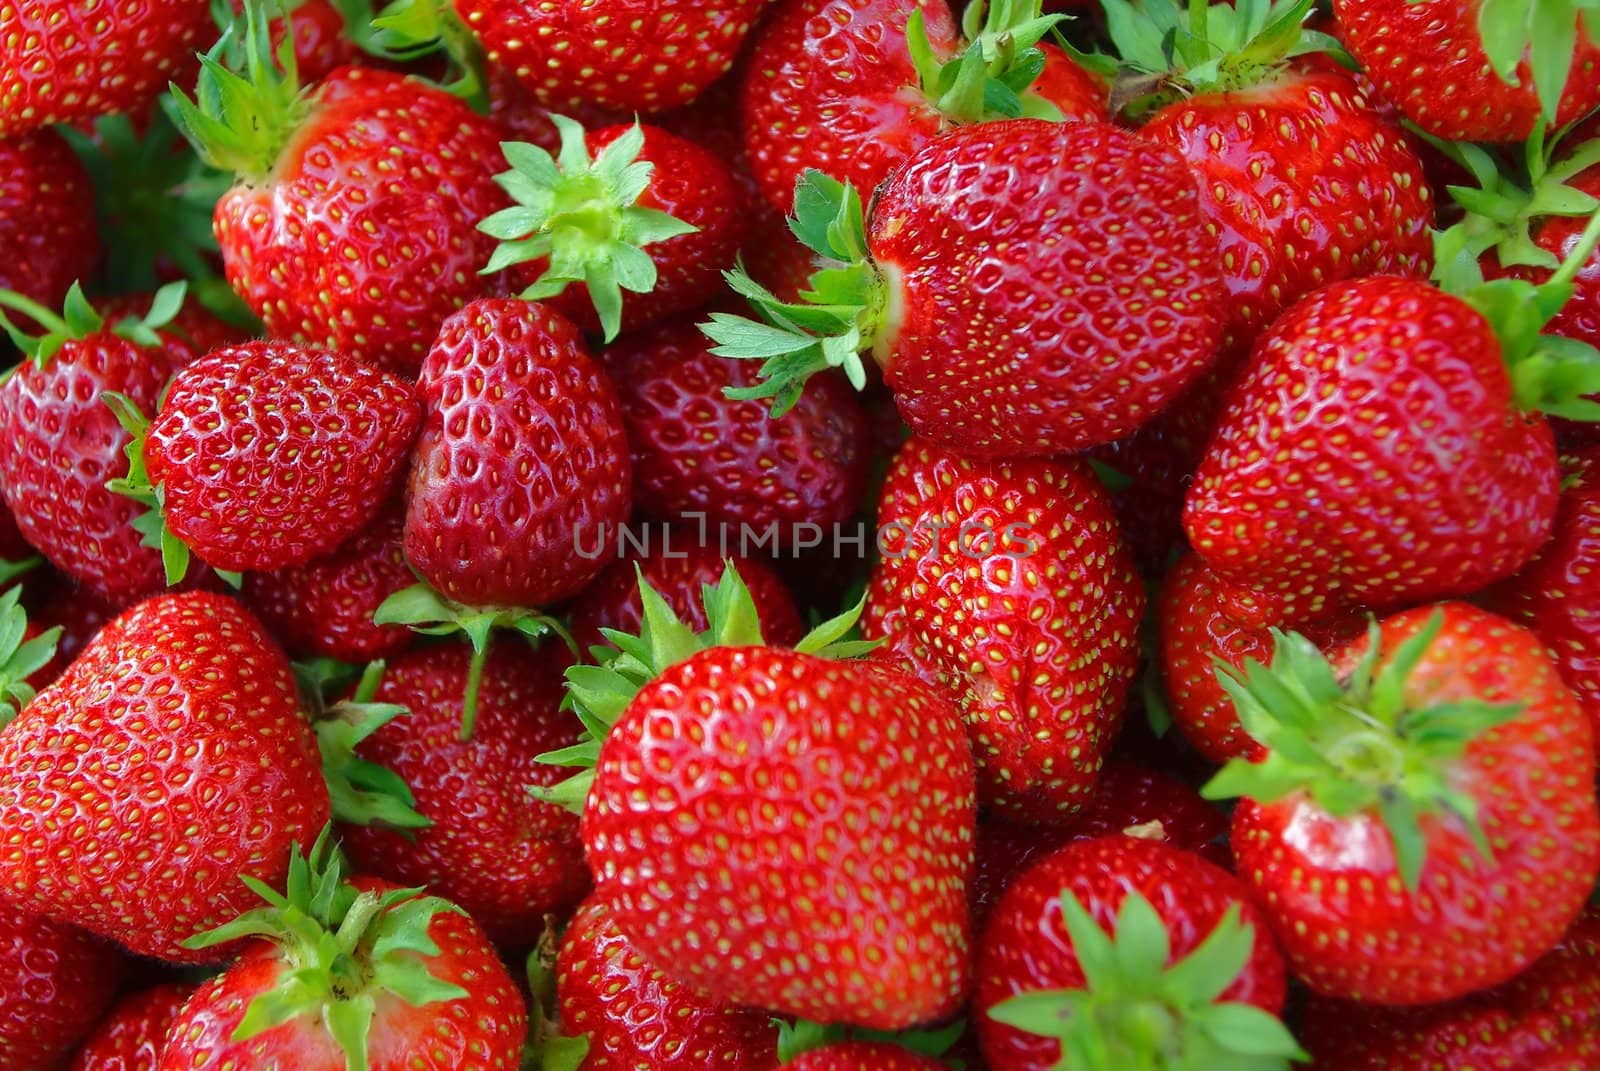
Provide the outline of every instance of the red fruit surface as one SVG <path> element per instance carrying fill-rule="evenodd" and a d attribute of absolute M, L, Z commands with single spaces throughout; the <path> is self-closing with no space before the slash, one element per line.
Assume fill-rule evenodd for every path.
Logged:
<path fill-rule="evenodd" d="M 791 1071 L 945 1071 L 947 1065 L 931 1057 L 915 1053 L 894 1044 L 855 1041 L 831 1044 L 818 1049 L 807 1051 L 785 1065 Z"/>
<path fill-rule="evenodd" d="M 340 67 L 360 62 L 363 57 L 362 51 L 347 33 L 344 19 L 335 3 L 330 0 L 295 0 L 289 7 L 288 19 L 274 18 L 270 30 L 274 48 L 280 48 L 289 28 L 286 21 L 292 25 L 297 72 L 302 84 L 309 85 L 319 82 Z M 241 0 L 234 0 L 236 9 L 242 8 Z"/>
<path fill-rule="evenodd" d="M 94 192 L 90 178 L 64 139 L 52 130 L 6 140 L 0 135 L 0 290 L 14 291 L 51 309 L 58 309 L 72 283 L 90 275 L 100 255 Z M 35 329 L 29 319 L 7 310 L 7 318 L 26 331 Z M 4 126 L 5 103 L 0 98 L 0 126 Z M 6 17 L 0 12 L 0 28 Z"/>
<path fill-rule="evenodd" d="M 191 296 L 186 300 L 174 319 L 158 331 L 168 362 L 175 371 L 216 350 L 249 342 L 250 333 L 221 319 Z M 152 306 L 154 294 L 136 293 L 117 295 L 96 299 L 96 307 L 107 323 L 114 326 L 125 318 L 143 319 Z"/>
<path fill-rule="evenodd" d="M 11 1071 L 52 1071 L 91 1029 L 114 997 L 123 972 L 123 959 L 113 947 L 71 927 L 26 914 L 5 901 L 0 901 L 0 1065 Z"/>
<path fill-rule="evenodd" d="M 539 607 L 576 595 L 611 559 L 617 531 L 630 512 L 630 469 L 622 416 L 614 386 L 587 353 L 575 326 L 549 307 L 510 299 L 475 303 L 446 322 L 417 382 L 424 405 L 424 424 L 413 454 L 405 535 L 406 556 L 431 585 L 456 602 L 476 606 Z"/>
<path fill-rule="evenodd" d="M 36 608 L 30 608 L 30 622 L 42 629 L 60 626 L 63 630 L 58 639 L 55 657 L 40 672 L 40 678 L 52 682 L 100 631 L 103 626 L 117 616 L 117 609 L 87 592 L 64 582 L 54 586 Z"/>
<path fill-rule="evenodd" d="M 142 955 L 178 962 L 207 962 L 218 953 L 186 951 L 178 942 L 235 918 L 256 899 L 240 878 L 247 874 L 276 885 L 285 875 L 292 843 L 308 844 L 329 817 L 316 742 L 301 712 L 288 664 L 260 625 L 235 602 L 217 594 L 191 593 L 151 598 L 111 622 L 52 686 L 38 696 L 0 736 L 0 826 L 8 831 L 0 852 L 0 892 L 23 908 L 97 932 Z"/>
<path fill-rule="evenodd" d="M 195 987 L 182 984 L 165 984 L 124 996 L 78 1050 L 65 1071 L 157 1071 L 169 1028 Z"/>

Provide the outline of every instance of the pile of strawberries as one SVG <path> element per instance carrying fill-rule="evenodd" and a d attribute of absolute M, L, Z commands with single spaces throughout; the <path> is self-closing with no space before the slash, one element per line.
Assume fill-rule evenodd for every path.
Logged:
<path fill-rule="evenodd" d="M 0 798 L 0 1071 L 1286 1071 L 1594 1071 L 1600 1064 L 1600 53 L 1600 8 L 1588 0 L 1066 0 L 0 0 Z"/>

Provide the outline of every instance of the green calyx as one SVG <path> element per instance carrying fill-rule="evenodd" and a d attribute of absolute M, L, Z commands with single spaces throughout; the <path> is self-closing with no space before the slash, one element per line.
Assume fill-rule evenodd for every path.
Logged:
<path fill-rule="evenodd" d="M 1044 68 L 1045 56 L 1038 44 L 1066 16 L 1042 14 L 1042 0 L 974 0 L 965 11 L 962 26 L 968 44 L 955 58 L 943 62 L 935 54 L 927 33 L 923 11 L 918 7 L 907 20 L 906 39 L 922 92 L 932 107 L 951 123 L 973 123 L 991 119 L 1026 117 L 1060 121 L 1062 114 L 1054 104 L 1028 91 Z"/>
<path fill-rule="evenodd" d="M 1553 121 L 1568 81 L 1577 45 L 1580 18 L 1590 39 L 1600 42 L 1600 9 L 1589 0 L 1483 0 L 1478 9 L 1477 27 L 1483 49 L 1498 77 L 1508 85 L 1520 85 L 1518 69 L 1525 56 L 1528 60 L 1542 114 L 1547 121 Z"/>
<path fill-rule="evenodd" d="M 1266 82 L 1296 56 L 1323 51 L 1348 62 L 1348 57 L 1335 38 L 1304 28 L 1315 8 L 1314 0 L 1242 0 L 1234 5 L 1192 0 L 1184 7 L 1171 0 L 1103 0 L 1109 36 L 1119 58 L 1074 54 L 1089 69 L 1113 78 L 1112 112 L 1137 120 L 1164 106 L 1193 95 L 1238 91 Z"/>
<path fill-rule="evenodd" d="M 709 625 L 703 632 L 694 632 L 640 574 L 639 583 L 643 614 L 639 634 L 601 630 L 612 648 L 596 647 L 590 652 L 597 664 L 572 666 L 566 672 L 568 699 L 584 727 L 577 745 L 538 756 L 538 760 L 552 765 L 579 767 L 584 771 L 557 785 L 536 791 L 537 797 L 581 814 L 604 739 L 643 687 L 668 668 L 712 647 L 765 646 L 753 598 L 730 560 L 716 585 L 702 588 L 702 602 Z M 864 602 L 816 627 L 793 649 L 820 657 L 848 660 L 876 649 L 877 643 L 847 639 L 859 618 Z"/>
<path fill-rule="evenodd" d="M 966 1021 L 959 1020 L 937 1029 L 890 1032 L 803 1020 L 792 1022 L 774 1018 L 773 1023 L 778 1030 L 777 1053 L 779 1065 L 790 1063 L 805 1053 L 830 1045 L 854 1041 L 892 1044 L 918 1054 L 939 1059 L 966 1033 Z"/>
<path fill-rule="evenodd" d="M 1319 808 L 1336 817 L 1377 813 L 1390 834 L 1397 865 L 1407 889 L 1417 889 L 1427 850 L 1419 820 L 1433 814 L 1459 820 L 1485 858 L 1491 858 L 1490 845 L 1478 819 L 1477 800 L 1453 783 L 1454 768 L 1474 739 L 1516 717 L 1522 707 L 1469 698 L 1413 705 L 1406 695 L 1407 684 L 1443 627 L 1443 613 L 1435 613 L 1424 627 L 1398 646 L 1380 668 L 1381 639 L 1378 624 L 1371 624 L 1366 651 L 1347 679 L 1341 679 L 1314 643 L 1300 634 L 1274 631 L 1274 655 L 1270 668 L 1250 659 L 1240 671 L 1218 662 L 1217 678 L 1233 700 L 1243 729 L 1268 752 L 1262 760 L 1234 759 L 1202 791 L 1211 800 L 1244 796 L 1264 804 L 1304 791 Z"/>
<path fill-rule="evenodd" d="M 355 749 L 370 736 L 396 718 L 411 715 L 407 707 L 373 702 L 386 665 L 380 660 L 367 665 L 352 697 L 323 708 L 313 722 L 335 821 L 346 824 L 377 825 L 404 831 L 427 828 L 433 823 L 415 810 L 415 798 L 407 783 L 390 769 L 358 757 Z"/>
<path fill-rule="evenodd" d="M 529 301 L 553 297 L 574 283 L 585 283 L 608 342 L 620 332 L 623 292 L 648 293 L 656 286 L 659 271 L 644 247 L 699 230 L 665 212 L 637 204 L 650 185 L 655 164 L 639 158 L 645 135 L 638 123 L 591 158 L 582 126 L 566 116 L 550 115 L 561 137 L 557 156 L 529 143 L 511 142 L 501 145 L 511 169 L 495 179 L 516 204 L 484 219 L 478 229 L 501 242 L 482 273 L 493 274 L 520 263 L 548 258 L 548 269 L 520 296 Z"/>
<path fill-rule="evenodd" d="M 53 356 L 68 342 L 81 341 L 106 329 L 106 322 L 84 295 L 80 285 L 75 283 L 69 291 L 60 314 L 12 291 L 0 291 L 0 325 L 20 351 L 40 368 L 46 367 Z M 127 317 L 110 326 L 111 333 L 142 346 L 158 347 L 163 344 L 159 331 L 170 323 L 182 308 L 187 284 L 179 282 L 162 287 L 154 296 L 150 310 L 144 317 Z M 44 331 L 44 335 L 30 336 L 22 332 L 5 314 L 7 309 L 33 319 Z"/>
<path fill-rule="evenodd" d="M 532 640 L 553 632 L 572 648 L 576 646 L 561 623 L 554 618 L 519 608 L 472 607 L 451 601 L 423 582 L 394 593 L 380 605 L 374 615 L 374 623 L 405 625 L 422 634 L 439 636 L 464 633 L 473 647 L 464 697 L 460 739 L 470 740 L 476 724 L 478 697 L 493 630 L 515 630 Z"/>
<path fill-rule="evenodd" d="M 1168 930 L 1156 910 L 1138 891 L 1128 891 L 1110 933 L 1103 930 L 1070 891 L 1062 893 L 1061 906 L 1069 939 L 1085 978 L 1083 989 L 1024 992 L 988 1010 L 993 1020 L 1031 1034 L 1060 1040 L 1062 1054 L 1055 1071 L 1083 1068 L 1116 1068 L 1130 1071 L 1281 1071 L 1293 1061 L 1309 1059 L 1280 1020 L 1256 1006 L 1220 999 L 1247 967 L 1255 942 L 1254 928 L 1242 922 L 1240 905 L 1232 905 L 1214 929 L 1189 955 L 1168 967 L 1171 950 Z"/>
<path fill-rule="evenodd" d="M 480 43 L 459 18 L 449 0 L 395 0 L 372 18 L 371 5 L 363 0 L 342 0 L 342 9 L 353 40 L 370 55 L 394 62 L 409 63 L 441 52 L 448 62 L 447 74 L 439 86 L 464 101 L 481 114 L 487 114 L 490 106 L 485 57 Z"/>
<path fill-rule="evenodd" d="M 0 729 L 4 729 L 35 696 L 35 691 L 27 679 L 46 665 L 55 654 L 62 629 L 58 626 L 27 639 L 28 620 L 26 612 L 21 603 L 22 587 L 14 585 L 0 595 Z"/>
<path fill-rule="evenodd" d="M 731 287 L 747 301 L 759 319 L 715 312 L 700 328 L 714 344 L 711 353 L 730 358 L 763 361 L 760 384 L 746 388 L 727 388 L 727 396 L 738 399 L 771 398 L 774 417 L 789 411 L 798 400 L 810 375 L 830 369 L 841 369 L 858 391 L 868 384 L 861 353 L 885 348 L 894 329 L 890 283 L 872 263 L 867 246 L 864 211 L 858 193 L 851 187 L 812 169 L 797 182 L 791 231 L 822 260 L 822 267 L 810 277 L 808 290 L 794 303 L 783 302 L 739 267 L 724 274 Z"/>
<path fill-rule="evenodd" d="M 257 184 L 271 177 L 280 156 L 313 110 L 309 91 L 300 85 L 292 34 L 286 34 L 279 48 L 273 50 L 269 24 L 274 16 L 288 17 L 280 0 L 245 0 L 244 21 L 228 27 L 210 53 L 201 57 L 202 69 L 193 99 L 175 84 L 171 88 L 173 117 L 203 162 Z M 242 75 L 229 67 L 230 57 L 234 66 L 243 66 Z"/>
<path fill-rule="evenodd" d="M 242 1041 L 302 1018 L 314 1019 L 339 1045 L 346 1055 L 346 1071 L 370 1071 L 368 1044 L 379 994 L 388 994 L 414 1007 L 467 998 L 467 991 L 432 975 L 428 962 L 442 952 L 428 931 L 439 914 L 463 912 L 440 898 L 419 896 L 418 888 L 383 892 L 359 891 L 345 881 L 345 863 L 326 828 L 307 856 L 294 848 L 284 894 L 249 876 L 242 880 L 267 903 L 233 922 L 183 942 L 186 948 L 204 949 L 246 938 L 263 938 L 280 945 L 282 967 L 275 987 L 253 998 L 233 1037 Z"/>

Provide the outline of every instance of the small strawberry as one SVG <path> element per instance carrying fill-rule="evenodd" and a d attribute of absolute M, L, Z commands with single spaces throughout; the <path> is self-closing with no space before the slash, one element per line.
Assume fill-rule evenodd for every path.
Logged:
<path fill-rule="evenodd" d="M 123 997 L 77 1051 L 64 1071 L 158 1071 L 169 1028 L 195 987 L 183 984 L 162 984 Z"/>
<path fill-rule="evenodd" d="M 807 375 L 841 366 L 859 390 L 867 383 L 861 352 L 872 352 L 904 418 L 918 436 L 971 457 L 1043 456 L 1105 443 L 1125 436 L 1169 404 L 1216 359 L 1227 315 L 1215 240 L 1207 231 L 1195 176 L 1177 153 L 1105 124 L 1018 119 L 964 127 L 934 140 L 914 155 L 876 192 L 867 221 L 855 192 L 813 172 L 800 184 L 793 227 L 809 247 L 839 263 L 816 274 L 803 304 L 785 304 L 737 273 L 734 287 L 753 302 L 764 324 L 716 313 L 706 327 L 719 355 L 764 360 L 762 386 L 737 396 L 775 396 L 779 411 L 793 404 Z"/>
<path fill-rule="evenodd" d="M 199 987 L 173 1022 L 158 1071 L 240 1068 L 294 1068 L 298 1071 L 400 1071 L 510 1071 L 518 1067 L 527 1027 L 525 1003 L 480 928 L 449 902 L 368 878 L 346 879 L 342 862 L 324 833 L 307 857 L 295 852 L 284 895 L 257 881 L 250 888 L 267 903 L 189 942 L 198 949 L 254 938 L 229 969 Z"/>
<path fill-rule="evenodd" d="M 89 276 L 101 254 L 95 215 L 95 193 L 90 177 L 61 136 L 51 130 L 6 140 L 0 135 L 0 290 L 12 291 L 52 309 L 60 307 L 74 281 Z"/>
<path fill-rule="evenodd" d="M 230 599 L 192 592 L 149 599 L 112 621 L 54 684 L 39 695 L 0 736 L 0 827 L 7 831 L 0 853 L 0 892 L 23 908 L 106 936 L 142 955 L 183 962 L 207 959 L 181 946 L 182 940 L 237 913 L 245 898 L 241 874 L 274 883 L 285 873 L 291 844 L 308 841 L 328 817 L 329 799 L 320 777 L 317 747 L 299 708 L 288 664 L 257 622 Z"/>
<path fill-rule="evenodd" d="M 1506 981 L 1551 948 L 1581 910 L 1600 873 L 1600 813 L 1596 806 L 1594 746 L 1590 724 L 1535 636 L 1503 619 L 1458 602 L 1390 616 L 1330 662 L 1303 636 L 1279 633 L 1270 669 L 1252 659 L 1242 671 L 1220 670 L 1244 728 L 1263 749 L 1254 760 L 1234 759 L 1204 791 L 1213 798 L 1245 796 L 1234 812 L 1231 842 L 1237 866 L 1272 925 L 1297 976 L 1319 993 L 1373 1003 L 1414 1004 L 1448 1000 Z"/>
<path fill-rule="evenodd" d="M 974 1008 L 984 1055 L 990 1066 L 1015 1071 L 1041 1071 L 1061 1067 L 1107 1068 L 1125 1066 L 1284 1071 L 1299 1048 L 1277 1017 L 1285 999 L 1286 977 L 1283 960 L 1245 886 L 1230 874 L 1192 854 L 1149 840 L 1116 835 L 1071 844 L 1034 865 L 1003 895 L 981 937 Z"/>
<path fill-rule="evenodd" d="M 113 1000 L 123 972 L 124 960 L 113 947 L 68 926 L 26 914 L 0 899 L 0 1065 L 11 1071 L 52 1071 L 91 1029 Z"/>
<path fill-rule="evenodd" d="M 980 799 L 1011 817 L 1040 823 L 1066 817 L 1086 801 L 1117 726 L 1135 669 L 1143 595 L 1104 492 L 1087 467 L 1071 460 L 972 461 L 914 439 L 904 447 L 891 469 L 879 503 L 880 557 L 868 590 L 862 634 L 886 640 L 885 651 L 957 698 L 966 720 L 978 768 Z"/>

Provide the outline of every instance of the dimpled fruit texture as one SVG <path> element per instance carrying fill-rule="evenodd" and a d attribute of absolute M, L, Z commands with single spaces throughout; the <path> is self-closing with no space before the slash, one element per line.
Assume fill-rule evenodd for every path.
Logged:
<path fill-rule="evenodd" d="M 644 954 L 719 1001 L 772 1008 L 815 1020 L 891 1030 L 939 1019 L 959 1009 L 967 988 L 969 939 L 966 887 L 972 869 L 975 808 L 973 769 L 959 716 L 948 700 L 893 667 L 839 662 L 771 648 L 714 648 L 669 668 L 636 696 L 603 744 L 583 821 L 583 837 L 598 897 Z"/>
<path fill-rule="evenodd" d="M 26 914 L 5 901 L 0 901 L 0 1067 L 25 1071 L 58 1066 L 63 1056 L 88 1032 L 112 1000 L 122 979 L 122 955 L 112 946 L 71 927 Z"/>
<path fill-rule="evenodd" d="M 217 203 L 215 225 L 228 279 L 275 337 L 294 338 L 398 370 L 414 372 L 446 317 L 490 288 L 478 271 L 491 256 L 495 241 L 476 230 L 477 222 L 505 205 L 490 163 L 500 159 L 498 128 L 449 94 L 391 72 L 346 67 L 317 88 L 312 115 L 265 185 L 238 184 Z"/>
<path fill-rule="evenodd" d="M 515 300 L 478 301 L 446 322 L 417 382 L 425 405 L 424 425 L 413 455 L 405 539 L 406 556 L 430 584 L 456 602 L 478 606 L 538 607 L 576 594 L 614 555 L 618 528 L 630 514 L 631 478 L 623 420 L 614 387 L 587 353 L 575 326 L 548 307 Z"/>
<path fill-rule="evenodd" d="M 932 1057 L 915 1053 L 895 1044 L 853 1041 L 832 1044 L 803 1053 L 784 1066 L 791 1071 L 947 1071 L 947 1065 Z"/>
<path fill-rule="evenodd" d="M 878 513 L 883 551 L 869 587 L 862 632 L 869 638 L 886 638 L 886 650 L 959 698 L 973 744 L 981 799 L 1012 817 L 1041 821 L 1063 818 L 1086 802 L 1120 717 L 1135 667 L 1144 597 L 1105 492 L 1087 467 L 1074 461 L 973 462 L 914 438 L 899 454 L 884 487 Z"/>
<path fill-rule="evenodd" d="M 1217 358 L 1226 315 L 1216 241 L 1206 228 L 1195 174 L 1177 153 L 1105 124 L 1011 120 L 967 126 L 935 140 L 911 158 L 879 189 L 869 223 L 868 247 L 889 281 L 890 362 L 884 374 L 907 423 L 919 434 L 974 457 L 1045 455 L 1080 449 L 1121 438 L 1153 416 Z"/>
<path fill-rule="evenodd" d="M 168 1028 L 194 990 L 192 986 L 181 984 L 164 984 L 125 996 L 100 1023 L 67 1065 L 66 1071 L 157 1071 Z"/>
<path fill-rule="evenodd" d="M 29 705 L 0 739 L 0 891 L 25 909 L 90 929 L 146 956 L 178 962 L 207 962 L 220 953 L 185 951 L 178 942 L 230 920 L 259 902 L 240 877 L 251 874 L 274 886 L 284 878 L 292 843 L 308 844 L 329 817 L 317 745 L 301 713 L 288 663 L 255 620 L 226 596 L 192 593 L 151 598 L 109 623 L 56 683 Z"/>
<path fill-rule="evenodd" d="M 399 479 L 420 420 L 419 404 L 410 385 L 348 357 L 282 342 L 257 342 L 214 352 L 179 372 L 168 387 L 160 412 L 149 429 L 144 454 L 151 483 L 161 487 L 167 527 L 209 564 L 223 570 L 267 570 L 304 563 L 331 550 L 367 526 Z"/>
<path fill-rule="evenodd" d="M 63 138 L 51 130 L 0 142 L 0 289 L 13 291 L 53 309 L 59 307 L 72 282 L 91 273 L 99 254 L 94 193 L 90 178 Z M 22 317 L 12 317 L 20 325 Z"/>

